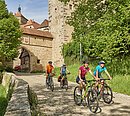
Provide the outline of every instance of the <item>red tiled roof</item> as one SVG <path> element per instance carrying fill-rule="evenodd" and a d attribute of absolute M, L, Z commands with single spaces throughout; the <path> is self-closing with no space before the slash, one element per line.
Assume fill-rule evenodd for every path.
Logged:
<path fill-rule="evenodd" d="M 23 32 L 23 34 L 33 35 L 38 36 L 50 38 L 53 38 L 50 32 L 46 31 L 42 31 L 32 28 L 25 28 L 21 27 L 21 28 Z"/>
<path fill-rule="evenodd" d="M 36 22 L 32 20 L 28 20 L 26 24 L 24 25 L 23 26 L 23 27 L 32 26 L 36 29 L 40 27 L 41 25 Z"/>
<path fill-rule="evenodd" d="M 21 13 L 22 12 L 18 12 L 14 14 L 16 17 L 22 17 L 26 19 L 27 21 L 28 19 L 24 17 Z"/>
<path fill-rule="evenodd" d="M 40 28 L 41 27 L 48 27 L 49 26 L 49 22 L 46 18 L 41 24 Z"/>

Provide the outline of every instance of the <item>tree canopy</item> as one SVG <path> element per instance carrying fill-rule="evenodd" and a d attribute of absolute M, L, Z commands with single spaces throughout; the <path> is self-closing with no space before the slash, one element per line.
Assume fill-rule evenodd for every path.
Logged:
<path fill-rule="evenodd" d="M 0 62 L 2 62 L 2 63 L 6 61 L 4 60 L 11 60 L 15 58 L 16 56 L 17 58 L 18 53 L 17 49 L 20 44 L 20 42 L 19 38 L 21 37 L 21 33 L 20 26 L 18 21 L 14 16 L 12 13 L 9 13 L 6 7 L 5 1 L 4 0 L 0 0 Z"/>
<path fill-rule="evenodd" d="M 74 27 L 74 31 L 72 35 L 73 37 L 73 41 L 72 43 L 77 41 L 78 42 L 80 41 L 82 44 L 84 55 L 86 55 L 89 57 L 99 57 L 108 61 L 110 61 L 114 58 L 121 58 L 125 56 L 129 55 L 130 51 L 130 1 L 128 0 L 79 0 L 79 3 L 75 10 L 68 19 L 68 24 Z M 59 0 L 64 2 L 68 2 L 70 0 Z M 64 52 L 68 53 L 69 49 L 67 49 Z M 74 55 L 72 54 L 68 54 L 69 56 Z"/>

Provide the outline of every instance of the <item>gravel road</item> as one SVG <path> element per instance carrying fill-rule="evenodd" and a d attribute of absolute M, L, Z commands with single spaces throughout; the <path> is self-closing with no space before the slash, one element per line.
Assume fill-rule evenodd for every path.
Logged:
<path fill-rule="evenodd" d="M 40 111 L 46 116 L 96 116 L 130 116 L 130 96 L 125 95 L 117 93 L 114 93 L 113 103 L 109 104 L 107 104 L 102 101 L 100 103 L 100 110 L 95 114 L 91 113 L 87 107 L 83 105 L 79 106 L 75 105 L 73 98 L 73 92 L 74 88 L 76 85 L 76 83 L 69 82 L 69 88 L 67 91 L 63 89 L 61 89 L 58 82 L 57 83 L 57 79 L 54 79 L 55 87 L 54 91 L 52 92 L 48 89 L 46 89 L 45 84 L 45 76 L 41 74 L 20 74 L 15 76 L 18 78 L 20 78 L 28 82 L 31 88 L 34 90 L 38 97 L 38 104 L 40 108 Z"/>

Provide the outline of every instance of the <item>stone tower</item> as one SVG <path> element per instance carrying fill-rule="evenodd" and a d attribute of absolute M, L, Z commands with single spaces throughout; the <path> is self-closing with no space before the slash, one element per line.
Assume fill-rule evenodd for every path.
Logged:
<path fill-rule="evenodd" d="M 48 0 L 49 12 L 48 10 L 49 16 L 49 25 L 50 31 L 53 37 L 53 44 L 52 49 L 53 47 L 52 54 L 52 60 L 53 60 L 55 65 L 57 66 L 61 66 L 64 62 L 64 60 L 62 54 L 62 47 L 63 43 L 66 43 L 70 41 L 72 36 L 71 35 L 73 31 L 73 27 L 72 27 L 67 24 L 66 23 L 66 17 L 71 15 L 71 11 L 72 13 L 74 9 L 74 3 L 75 2 L 71 1 L 66 5 L 63 5 L 65 4 L 57 0 Z"/>
<path fill-rule="evenodd" d="M 27 19 L 22 15 L 21 11 L 21 7 L 19 5 L 17 13 L 13 14 L 16 16 L 19 21 L 20 25 L 25 24 L 27 23 L 28 19 Z"/>

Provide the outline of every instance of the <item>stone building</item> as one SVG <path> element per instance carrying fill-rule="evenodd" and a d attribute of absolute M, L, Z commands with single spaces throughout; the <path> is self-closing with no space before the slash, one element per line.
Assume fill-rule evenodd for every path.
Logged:
<path fill-rule="evenodd" d="M 71 41 L 72 35 L 71 35 L 73 31 L 73 27 L 72 27 L 67 24 L 66 23 L 66 17 L 71 15 L 71 12 L 73 12 L 75 7 L 76 1 L 75 2 L 72 0 L 67 4 L 66 5 L 58 0 L 48 0 L 49 12 L 48 10 L 49 16 L 49 25 L 50 31 L 53 37 L 52 52 L 52 58 L 56 65 L 57 66 L 61 66 L 64 62 L 63 56 L 62 53 L 62 46 L 63 44 Z"/>
<path fill-rule="evenodd" d="M 28 19 L 23 16 L 21 12 L 21 7 L 19 7 L 18 10 L 18 12 L 14 14 L 17 18 L 19 21 L 20 25 L 25 24 L 27 23 Z"/>
<path fill-rule="evenodd" d="M 30 71 L 36 70 L 40 70 L 44 67 L 48 60 L 52 60 L 53 61 L 55 66 L 61 66 L 64 62 L 63 56 L 62 53 L 62 47 L 64 43 L 66 43 L 70 42 L 72 37 L 73 27 L 72 27 L 67 24 L 66 23 L 66 17 L 71 15 L 71 12 L 73 12 L 75 7 L 76 1 L 71 0 L 68 4 L 64 5 L 64 3 L 63 3 L 58 0 L 48 0 L 48 14 L 49 16 L 47 21 L 46 19 L 40 24 L 32 20 L 29 20 L 22 15 L 21 13 L 21 9 L 19 6 L 18 12 L 14 14 L 19 20 L 21 27 L 23 31 L 23 35 L 21 39 L 22 43 L 20 48 L 19 51 L 20 52 L 19 56 L 14 62 L 14 66 L 19 65 L 24 69 L 26 69 Z"/>
<path fill-rule="evenodd" d="M 13 63 L 14 67 L 17 66 L 21 66 L 22 70 L 28 71 L 29 72 L 36 71 L 40 71 L 44 70 L 45 66 L 49 60 L 52 60 L 52 42 L 53 38 L 51 34 L 47 29 L 48 28 L 46 24 L 43 23 L 42 25 L 32 20 L 28 20 L 22 15 L 20 11 L 18 11 L 15 15 L 19 20 L 20 24 L 23 34 L 21 38 L 21 41 L 22 43 L 19 49 L 19 56 L 15 59 Z"/>

